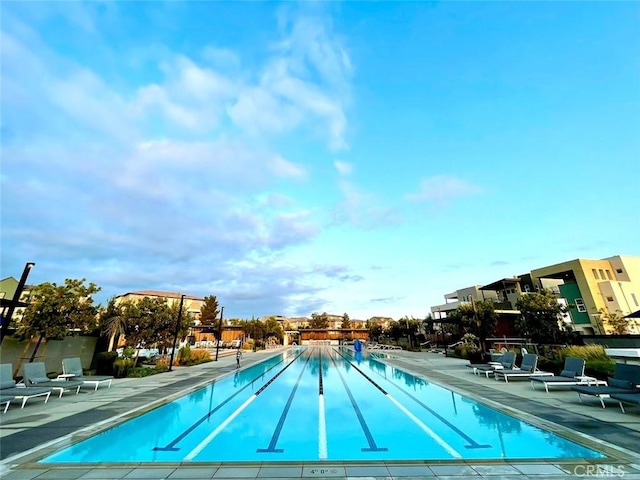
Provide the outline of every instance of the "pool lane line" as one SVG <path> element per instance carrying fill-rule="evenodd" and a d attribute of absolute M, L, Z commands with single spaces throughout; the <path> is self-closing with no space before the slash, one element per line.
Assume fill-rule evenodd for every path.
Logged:
<path fill-rule="evenodd" d="M 371 452 L 388 451 L 388 447 L 378 447 L 368 426 L 357 403 L 354 398 L 348 385 L 332 355 L 330 358 L 336 368 L 336 369 L 354 410 L 369 446 L 368 448 L 361 448 L 361 451 L 366 452 Z"/>
<path fill-rule="evenodd" d="M 240 413 L 281 374 L 301 356 L 301 355 L 307 351 L 305 350 L 298 355 L 265 384 L 250 397 L 237 409 L 193 449 L 184 457 L 184 461 L 191 461 L 196 456 L 212 441 L 216 438 L 236 416 Z"/>
<path fill-rule="evenodd" d="M 294 398 L 303 375 L 311 358 L 311 355 L 309 355 L 299 374 L 297 381 L 292 389 L 273 433 L 268 447 L 256 449 L 256 453 L 283 453 L 285 449 L 277 449 L 277 443 Z"/>
<path fill-rule="evenodd" d="M 336 351 L 339 355 L 362 375 L 366 379 L 378 389 L 407 416 L 420 428 L 439 445 L 446 451 L 455 458 L 463 458 L 456 450 L 413 414 L 390 394 L 374 381 L 340 352 Z M 338 369 L 338 371 L 342 379 L 342 377 Z"/>
<path fill-rule="evenodd" d="M 318 398 L 318 410 L 319 414 L 318 421 L 318 458 L 321 460 L 326 460 L 328 456 L 327 436 L 326 429 L 326 419 L 324 401 L 323 379 L 322 372 L 322 355 L 318 355 L 319 373 L 318 377 L 319 381 L 318 389 L 319 393 Z"/>
<path fill-rule="evenodd" d="M 413 395 L 401 388 L 400 387 L 401 392 L 405 394 L 443 423 L 463 439 L 469 443 L 463 447 L 470 449 L 492 448 L 492 445 L 488 444 L 481 444 L 473 439 L 460 429 L 434 410 Z M 337 352 L 342 356 L 348 361 L 349 361 L 341 352 Z M 376 372 L 375 373 L 384 378 L 380 373 Z"/>
<path fill-rule="evenodd" d="M 262 377 L 271 370 L 275 368 L 283 362 L 285 358 L 282 359 L 256 377 L 225 400 L 224 401 L 195 422 L 165 446 L 163 447 L 154 447 L 153 451 L 178 451 L 181 449 L 174 446 L 177 444 L 187 436 L 200 425 L 211 417 L 216 412 L 247 388 L 251 387 L 254 383 L 256 381 Z M 213 386 L 216 382 L 210 385 Z M 298 356 L 302 354 L 301 352 Z"/>

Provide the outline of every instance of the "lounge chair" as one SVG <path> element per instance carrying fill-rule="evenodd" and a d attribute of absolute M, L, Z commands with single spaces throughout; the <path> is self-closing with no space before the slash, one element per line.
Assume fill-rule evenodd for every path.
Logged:
<path fill-rule="evenodd" d="M 594 396 L 598 398 L 603 408 L 605 408 L 604 398 L 608 398 L 613 394 L 631 394 L 640 391 L 637 386 L 640 386 L 640 365 L 635 365 L 616 363 L 613 378 L 609 377 L 606 386 L 585 386 L 577 385 L 570 388 L 577 392 L 581 402 L 582 400 L 582 395 Z"/>
<path fill-rule="evenodd" d="M 5 405 L 5 407 L 3 413 L 6 413 L 10 405 L 11 401 L 15 399 L 16 397 L 12 395 L 8 395 L 0 394 L 0 405 Z"/>
<path fill-rule="evenodd" d="M 84 376 L 81 361 L 79 357 L 74 357 L 72 358 L 66 358 L 62 360 L 63 371 L 64 375 L 71 375 L 73 380 L 81 381 L 84 384 L 95 386 L 94 391 L 97 390 L 101 383 L 107 383 L 107 388 L 110 388 L 114 376 Z"/>
<path fill-rule="evenodd" d="M 23 363 L 23 378 L 24 382 L 27 387 L 47 387 L 59 391 L 59 397 L 62 397 L 65 390 L 71 390 L 75 388 L 77 395 L 79 392 L 83 382 L 71 380 L 53 380 L 47 377 L 45 364 L 41 362 Z"/>
<path fill-rule="evenodd" d="M 45 404 L 48 400 L 52 391 L 52 388 L 39 388 L 17 387 L 15 380 L 13 378 L 13 368 L 11 364 L 0 364 L 0 395 L 3 397 L 12 397 L 23 400 L 21 407 L 23 409 L 28 399 L 43 396 L 45 397 Z M 8 408 L 8 403 L 5 409 L 5 412 Z"/>
<path fill-rule="evenodd" d="M 596 385 L 606 385 L 606 382 L 589 376 L 585 376 L 584 372 L 585 368 L 585 360 L 577 357 L 566 357 L 563 369 L 559 375 L 555 376 L 551 374 L 543 376 L 534 376 L 530 377 L 531 385 L 535 390 L 535 384 L 539 383 L 543 384 L 547 394 L 549 386 L 553 386 Z"/>
<path fill-rule="evenodd" d="M 492 374 L 499 370 L 507 369 L 511 369 L 514 367 L 516 359 L 516 354 L 512 352 L 505 352 L 501 357 L 500 362 L 491 362 L 484 364 L 468 364 L 473 369 L 473 373 L 477 374 L 484 373 L 487 378 Z"/>
<path fill-rule="evenodd" d="M 621 409 L 623 413 L 626 413 L 624 408 L 623 403 L 629 403 L 633 404 L 640 405 L 640 390 L 632 393 L 611 393 L 609 398 L 617 400 Z"/>
<path fill-rule="evenodd" d="M 523 359 L 519 368 L 507 369 L 502 369 L 494 371 L 494 376 L 496 380 L 503 378 L 507 384 L 509 379 L 510 378 L 532 378 L 533 376 L 544 375 L 549 376 L 550 372 L 543 372 L 537 369 L 538 355 L 536 354 L 527 354 L 529 353 L 523 355 Z"/>

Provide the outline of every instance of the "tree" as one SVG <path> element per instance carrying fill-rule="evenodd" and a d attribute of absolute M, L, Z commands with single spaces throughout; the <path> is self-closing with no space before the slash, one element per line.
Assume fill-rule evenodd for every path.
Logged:
<path fill-rule="evenodd" d="M 279 339 L 279 343 L 282 343 L 284 336 L 284 331 L 282 327 L 278 321 L 273 316 L 268 318 L 264 324 L 264 328 L 263 333 L 264 337 L 274 336 Z"/>
<path fill-rule="evenodd" d="M 548 343 L 555 344 L 565 340 L 566 333 L 560 328 L 560 316 L 567 312 L 567 308 L 560 304 L 556 296 L 550 291 L 545 289 L 538 293 L 529 293 L 520 297 L 516 303 L 516 307 L 520 312 L 520 317 L 516 320 L 515 325 L 520 334 L 531 339 L 534 343 Z"/>
<path fill-rule="evenodd" d="M 328 318 L 328 314 L 325 312 L 321 314 L 312 313 L 310 322 L 309 327 L 313 329 L 324 329 L 328 328 L 329 323 Z"/>
<path fill-rule="evenodd" d="M 342 317 L 342 321 L 341 326 L 342 329 L 349 329 L 351 328 L 350 319 L 349 315 L 346 313 L 344 313 Z"/>
<path fill-rule="evenodd" d="M 61 339 L 68 335 L 74 335 L 91 331 L 96 327 L 98 307 L 93 305 L 92 295 L 100 291 L 99 287 L 92 282 L 86 287 L 84 279 L 65 279 L 64 285 L 46 282 L 36 286 L 32 289 L 29 301 L 17 330 L 17 334 L 23 338 L 38 336 L 38 340 L 30 361 L 34 359 L 42 341 L 48 339 Z"/>
<path fill-rule="evenodd" d="M 600 309 L 598 312 L 605 324 L 609 326 L 611 333 L 615 335 L 620 335 L 629 334 L 629 328 L 630 326 L 628 320 L 622 315 L 622 311 L 616 309 L 616 312 L 612 313 L 609 312 L 604 309 Z"/>
<path fill-rule="evenodd" d="M 110 298 L 107 305 L 99 314 L 99 322 L 101 330 L 101 334 L 109 336 L 109 342 L 108 351 L 112 351 L 117 344 L 117 340 L 121 335 L 125 334 L 126 326 L 122 312 L 122 307 L 115 302 L 115 298 Z"/>
<path fill-rule="evenodd" d="M 218 320 L 220 313 L 219 304 L 215 295 L 211 295 L 204 298 L 203 304 L 201 308 L 201 313 L 200 320 L 203 325 L 215 325 Z"/>
<path fill-rule="evenodd" d="M 179 308 L 179 304 L 175 303 L 169 306 L 164 298 L 145 297 L 140 300 L 125 302 L 121 305 L 123 321 L 125 328 L 125 338 L 128 345 L 137 349 L 148 348 L 154 346 L 162 349 L 170 345 L 174 338 Z M 186 306 L 183 305 L 183 311 L 181 317 L 181 323 L 178 329 L 180 334 L 185 334 L 193 320 L 186 310 Z"/>
<path fill-rule="evenodd" d="M 378 342 L 382 333 L 382 326 L 377 323 L 371 320 L 367 320 L 366 323 L 366 327 L 369 331 L 369 338 L 373 341 L 374 341 Z"/>

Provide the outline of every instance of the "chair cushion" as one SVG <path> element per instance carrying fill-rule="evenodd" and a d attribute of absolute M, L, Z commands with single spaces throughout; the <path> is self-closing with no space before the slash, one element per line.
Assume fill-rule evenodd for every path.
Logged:
<path fill-rule="evenodd" d="M 31 383 L 41 383 L 50 382 L 50 379 L 47 377 L 35 377 L 29 379 Z"/>
<path fill-rule="evenodd" d="M 560 376 L 565 377 L 574 378 L 576 375 L 577 377 L 577 372 L 570 370 L 562 370 L 560 374 Z"/>
<path fill-rule="evenodd" d="M 632 390 L 636 387 L 635 386 L 631 381 L 627 380 L 617 379 L 609 377 L 608 380 L 608 386 L 618 388 Z"/>
<path fill-rule="evenodd" d="M 0 389 L 4 389 L 13 388 L 16 386 L 16 382 L 13 380 L 8 380 L 10 381 L 6 381 L 0 382 Z"/>

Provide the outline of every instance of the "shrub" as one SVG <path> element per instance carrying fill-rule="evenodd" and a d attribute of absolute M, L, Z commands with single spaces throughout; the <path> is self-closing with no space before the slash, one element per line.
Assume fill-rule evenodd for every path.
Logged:
<path fill-rule="evenodd" d="M 615 368 L 615 361 L 608 356 L 605 352 L 604 346 L 600 345 L 589 345 L 585 346 L 571 346 L 563 348 L 559 354 L 563 362 L 566 357 L 575 357 L 582 358 L 586 361 L 585 374 L 601 379 L 606 379 L 607 376 L 613 376 Z"/>
<path fill-rule="evenodd" d="M 96 354 L 95 359 L 96 375 L 114 375 L 114 363 L 118 356 L 117 352 L 114 351 L 110 352 L 101 352 Z"/>
<path fill-rule="evenodd" d="M 130 370 L 134 368 L 135 362 L 132 358 L 117 358 L 113 364 L 114 372 L 114 376 L 118 378 L 122 378 L 127 377 Z"/>
<path fill-rule="evenodd" d="M 181 365 L 189 366 L 211 361 L 211 357 L 208 351 L 203 349 L 193 350 L 187 345 L 179 350 L 177 358 L 174 364 Z"/>
<path fill-rule="evenodd" d="M 191 347 L 187 344 L 179 349 L 178 354 L 174 360 L 174 365 L 188 365 L 192 355 Z"/>
<path fill-rule="evenodd" d="M 127 372 L 127 377 L 132 378 L 139 378 L 149 376 L 158 373 L 155 368 L 143 367 L 133 367 Z"/>
<path fill-rule="evenodd" d="M 191 365 L 194 365 L 204 363 L 211 361 L 211 357 L 208 351 L 206 350 L 202 350 L 198 349 L 200 350 L 195 350 L 192 352 Z"/>
<path fill-rule="evenodd" d="M 157 373 L 160 373 L 165 372 L 169 370 L 169 363 L 171 361 L 167 358 L 160 358 L 156 361 L 155 365 L 155 369 Z"/>
<path fill-rule="evenodd" d="M 610 360 L 610 357 L 605 352 L 604 346 L 600 345 L 589 345 L 585 346 L 571 346 L 563 348 L 560 352 L 560 357 L 563 361 L 567 357 L 575 357 L 582 358 L 587 362 L 595 360 Z"/>

